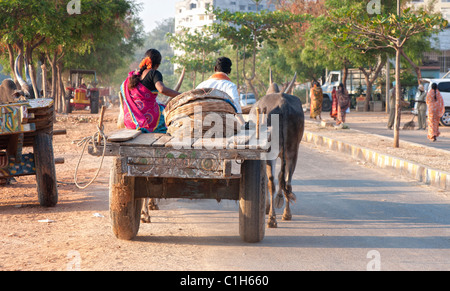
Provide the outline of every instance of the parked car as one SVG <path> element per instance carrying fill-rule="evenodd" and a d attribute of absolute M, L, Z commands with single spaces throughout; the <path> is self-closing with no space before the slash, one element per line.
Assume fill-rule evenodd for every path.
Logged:
<path fill-rule="evenodd" d="M 256 99 L 254 94 L 252 93 L 249 93 L 245 94 L 240 94 L 240 102 L 241 106 L 247 106 L 252 105 L 256 103 Z"/>
<path fill-rule="evenodd" d="M 422 79 L 421 82 L 422 83 L 424 87 L 426 92 L 429 92 L 431 89 L 431 85 L 432 83 L 436 83 L 438 87 L 439 92 L 440 91 L 444 101 L 445 111 L 445 112 L 441 119 L 441 124 L 445 126 L 450 126 L 450 78 L 445 78 L 447 79 Z M 417 102 L 416 102 L 413 113 L 417 114 Z"/>

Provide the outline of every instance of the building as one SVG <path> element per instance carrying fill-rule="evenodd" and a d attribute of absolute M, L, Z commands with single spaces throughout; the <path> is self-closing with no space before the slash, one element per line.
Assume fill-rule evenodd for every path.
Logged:
<path fill-rule="evenodd" d="M 449 26 L 437 35 L 436 40 L 433 42 L 432 47 L 437 50 L 433 52 L 428 52 L 424 54 L 423 66 L 421 68 L 423 78 L 440 78 L 450 70 L 450 26 Z M 435 0 L 434 7 L 434 12 L 440 12 L 446 20 L 450 21 L 450 0 Z M 430 5 L 433 0 L 412 0 L 411 3 L 415 8 L 425 7 Z"/>
<path fill-rule="evenodd" d="M 272 11 L 276 9 L 274 4 L 272 4 L 270 0 L 264 0 L 257 6 L 254 1 L 250 0 L 184 0 L 176 3 L 175 24 L 175 31 L 179 31 L 183 27 L 192 29 L 201 28 L 206 25 L 207 26 L 211 25 L 214 21 L 214 16 L 206 13 L 206 9 L 212 5 L 213 7 L 222 9 L 223 10 L 227 9 L 233 12 L 239 11 L 244 12 L 256 12 L 265 9 Z"/>

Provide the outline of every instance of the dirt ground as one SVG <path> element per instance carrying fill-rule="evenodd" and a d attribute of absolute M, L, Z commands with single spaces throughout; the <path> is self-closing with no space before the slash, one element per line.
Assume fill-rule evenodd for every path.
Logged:
<path fill-rule="evenodd" d="M 41 208 L 38 203 L 34 176 L 19 177 L 14 185 L 0 186 L 0 270 L 66 270 L 72 268 L 76 269 L 78 256 L 82 251 L 84 260 L 83 269 L 111 269 L 110 266 L 96 266 L 96 256 L 109 257 L 112 266 L 121 269 L 129 268 L 123 260 L 127 257 L 132 267 L 132 260 L 139 260 L 139 250 L 133 249 L 132 242 L 117 241 L 113 236 L 109 225 L 108 194 L 109 169 L 112 164 L 112 157 L 106 157 L 98 178 L 87 190 L 79 190 L 74 183 L 74 172 L 82 150 L 77 144 L 78 140 L 92 135 L 96 132 L 97 116 L 84 111 L 77 111 L 69 115 L 57 115 L 57 121 L 54 125 L 55 129 L 67 129 L 67 135 L 54 136 L 54 157 L 64 157 L 65 163 L 56 166 L 59 200 L 56 208 Z M 336 135 L 342 140 L 346 140 L 400 156 L 404 156 L 425 164 L 432 163 L 433 167 L 440 168 L 443 154 L 405 146 L 401 149 L 393 149 L 390 141 L 350 131 L 319 128 L 308 123 L 307 129 L 326 133 L 330 136 Z M 94 177 L 100 163 L 100 158 L 90 156 L 85 154 L 78 173 L 78 182 L 84 184 Z M 176 244 L 159 249 L 158 253 L 149 258 L 164 269 L 166 258 L 177 251 Z M 106 133 L 115 131 L 118 109 L 107 109 L 104 121 Z M 172 232 L 196 232 L 185 225 L 181 226 L 167 223 L 166 227 Z M 166 268 L 183 270 L 195 269 L 195 265 L 185 266 L 181 261 Z M 195 256 L 195 251 L 183 255 L 186 256 Z M 159 218 L 166 221 L 168 216 Z M 447 166 L 450 157 L 445 159 Z M 133 246 L 139 248 L 138 244 Z"/>

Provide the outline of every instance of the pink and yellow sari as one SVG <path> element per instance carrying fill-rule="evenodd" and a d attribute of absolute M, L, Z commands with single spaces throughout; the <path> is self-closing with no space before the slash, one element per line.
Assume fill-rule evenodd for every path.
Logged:
<path fill-rule="evenodd" d="M 140 83 L 134 89 L 129 90 L 128 86 L 130 77 L 134 74 L 131 72 L 129 76 L 121 86 L 121 90 L 123 98 L 124 122 L 126 128 L 139 130 L 145 133 L 164 133 L 168 130 L 165 124 L 164 116 L 162 113 L 165 107 L 164 105 L 158 103 L 156 100 L 158 92 L 153 92 L 151 91 Z"/>
<path fill-rule="evenodd" d="M 436 92 L 438 94 L 435 94 L 435 90 L 431 89 L 426 98 L 426 103 L 428 107 L 428 131 L 427 138 L 434 141 L 436 137 L 440 136 L 439 126 L 440 120 L 444 113 L 445 113 L 445 109 L 443 99 L 438 89 Z"/>

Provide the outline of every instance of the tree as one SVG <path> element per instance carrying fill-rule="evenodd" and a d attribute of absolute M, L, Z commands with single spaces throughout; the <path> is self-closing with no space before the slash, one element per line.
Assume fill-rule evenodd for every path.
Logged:
<path fill-rule="evenodd" d="M 230 43 L 232 43 L 235 49 L 242 48 L 245 54 L 248 49 L 252 54 L 252 65 L 250 69 L 250 73 L 246 72 L 246 59 L 244 56 L 243 69 L 243 76 L 247 83 L 251 88 L 256 97 L 258 97 L 258 93 L 252 83 L 256 76 L 256 59 L 257 53 L 264 42 L 271 44 L 275 44 L 277 40 L 287 40 L 292 34 L 294 25 L 301 25 L 305 19 L 305 15 L 295 15 L 286 11 L 270 11 L 264 10 L 257 12 L 232 12 L 218 8 L 214 9 L 210 7 L 208 12 L 215 15 L 217 22 L 213 26 L 216 33 L 225 39 Z M 258 7 L 260 1 L 255 1 Z"/>
<path fill-rule="evenodd" d="M 395 50 L 396 54 L 396 113 L 394 135 L 394 147 L 399 148 L 400 108 L 400 99 L 401 95 L 400 86 L 400 60 L 401 56 L 405 56 L 408 61 L 412 61 L 406 54 L 404 50 L 405 44 L 414 36 L 441 30 L 447 26 L 448 22 L 443 19 L 441 15 L 432 15 L 422 10 L 414 13 L 409 7 L 400 14 L 400 7 L 398 13 L 387 13 L 371 16 L 359 13 L 353 8 L 345 10 L 340 10 L 330 11 L 330 19 L 335 23 L 342 26 L 339 32 L 337 40 L 341 42 L 345 42 L 362 50 L 367 51 L 375 49 L 384 49 L 389 48 Z M 420 79 L 420 70 L 416 70 L 419 81 Z"/>
<path fill-rule="evenodd" d="M 0 1 L 0 21 L 3 25 L 0 29 L 0 42 L 8 48 L 11 68 L 16 53 L 20 54 L 25 57 L 30 67 L 30 71 L 34 89 L 36 92 L 35 69 L 36 62 L 32 57 L 37 50 L 44 68 L 47 60 L 52 67 L 52 94 L 57 102 L 64 91 L 61 85 L 61 72 L 64 67 L 63 63 L 69 63 L 74 60 L 75 56 L 89 54 L 103 47 L 102 55 L 97 55 L 98 63 L 102 63 L 111 71 L 114 67 L 114 61 L 122 59 L 125 49 L 131 49 L 139 34 L 139 23 L 135 16 L 136 6 L 132 0 L 114 0 L 103 2 L 92 0 L 81 0 L 81 14 L 68 14 L 67 9 L 67 0 L 44 0 L 40 1 L 26 0 L 11 0 L 7 1 Z M 120 47 L 122 51 L 117 54 L 110 54 L 112 50 L 103 50 L 107 47 L 112 48 Z M 82 62 L 86 63 L 86 58 Z"/>
<path fill-rule="evenodd" d="M 172 57 L 172 62 L 186 68 L 186 71 L 192 72 L 193 76 L 193 86 L 195 89 L 196 83 L 196 75 L 199 71 L 202 75 L 202 82 L 205 77 L 205 72 L 212 71 L 215 63 L 215 55 L 225 46 L 221 39 L 214 37 L 213 32 L 207 27 L 202 28 L 204 29 L 192 31 L 187 28 L 182 29 L 179 33 L 168 34 L 168 42 L 175 50 L 181 53 Z"/>

